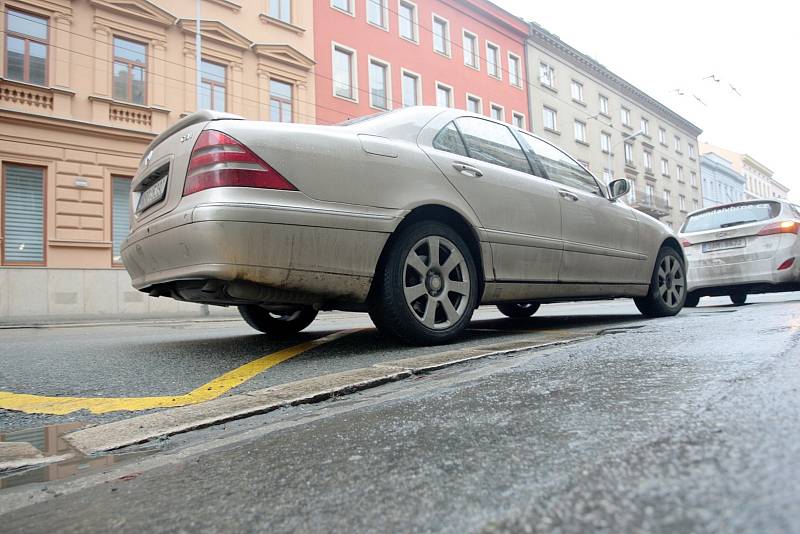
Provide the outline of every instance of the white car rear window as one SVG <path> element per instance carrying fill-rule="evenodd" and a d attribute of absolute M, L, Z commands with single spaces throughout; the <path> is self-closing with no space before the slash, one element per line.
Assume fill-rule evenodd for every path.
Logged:
<path fill-rule="evenodd" d="M 687 233 L 698 232 L 723 228 L 727 228 L 754 222 L 758 222 L 775 218 L 780 212 L 780 203 L 768 201 L 766 202 L 758 202 L 737 204 L 701 212 L 690 216 L 685 223 L 682 232 Z"/>

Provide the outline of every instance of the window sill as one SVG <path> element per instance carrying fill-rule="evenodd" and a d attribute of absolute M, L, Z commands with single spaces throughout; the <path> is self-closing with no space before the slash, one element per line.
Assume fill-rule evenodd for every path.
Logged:
<path fill-rule="evenodd" d="M 97 101 L 119 106 L 128 107 L 146 111 L 154 111 L 162 113 L 170 113 L 169 109 L 158 106 L 153 106 L 144 104 L 140 104 L 124 101 L 122 101 L 107 97 L 98 95 L 89 95 L 88 99 L 91 101 Z"/>
<path fill-rule="evenodd" d="M 694 156 L 689 156 L 689 160 L 694 161 L 696 161 L 696 157 Z"/>
<path fill-rule="evenodd" d="M 517 89 L 523 90 L 523 87 L 521 83 L 517 83 L 509 82 L 509 85 Z"/>
<path fill-rule="evenodd" d="M 369 26 L 385 31 L 385 32 L 389 32 L 389 27 L 387 26 L 382 26 L 382 25 L 367 21 L 368 26 Z"/>
<path fill-rule="evenodd" d="M 668 148 L 668 144 L 664 143 L 665 142 L 660 142 L 660 145 L 663 147 Z"/>
<path fill-rule="evenodd" d="M 683 152 L 679 150 L 676 150 L 675 153 L 682 156 L 683 154 Z"/>
<path fill-rule="evenodd" d="M 551 85 L 545 84 L 547 83 L 540 82 L 541 87 L 542 87 L 552 92 L 557 94 L 558 93 L 558 89 L 557 89 Z"/>
<path fill-rule="evenodd" d="M 662 177 L 667 179 L 671 179 L 671 176 L 668 174 L 664 174 L 662 173 L 661 175 Z"/>
<path fill-rule="evenodd" d="M 353 97 L 347 97 L 339 95 L 338 95 L 334 93 L 333 95 L 334 97 L 351 103 L 358 104 L 358 99 Z"/>
<path fill-rule="evenodd" d="M 112 242 L 108 241 L 91 241 L 69 240 L 63 240 L 49 239 L 48 244 L 53 247 L 70 247 L 93 248 L 112 248 Z"/>
<path fill-rule="evenodd" d="M 502 76 L 500 76 L 489 73 L 489 77 L 498 81 L 502 81 L 503 80 Z"/>
<path fill-rule="evenodd" d="M 415 45 L 419 45 L 420 44 L 418 39 L 414 39 L 399 35 L 399 37 L 403 40 L 407 42 Z"/>
<path fill-rule="evenodd" d="M 629 124 L 627 124 L 623 123 L 622 126 L 627 129 L 632 131 L 633 129 L 633 127 Z"/>
<path fill-rule="evenodd" d="M 477 66 L 466 63 L 464 63 L 465 66 L 473 70 L 480 72 L 480 70 L 481 70 L 479 65 Z"/>
<path fill-rule="evenodd" d="M 690 186 L 694 189 L 699 189 L 697 185 L 692 185 Z"/>
<path fill-rule="evenodd" d="M 545 127 L 542 129 L 546 132 L 557 135 L 561 136 L 561 132 L 547 127 Z"/>
<path fill-rule="evenodd" d="M 586 147 L 589 147 L 590 145 L 589 143 L 583 140 L 577 139 L 575 139 L 575 142 Z"/>
<path fill-rule="evenodd" d="M 613 118 L 607 113 L 605 113 L 601 111 L 597 114 L 607 119 L 611 120 Z"/>
<path fill-rule="evenodd" d="M 634 171 L 637 167 L 633 163 L 629 162 L 625 162 L 625 167 L 629 169 L 634 169 Z"/>
<path fill-rule="evenodd" d="M 351 16 L 351 17 L 355 18 L 355 14 L 354 11 L 347 11 L 339 8 L 333 5 L 330 5 L 331 9 L 332 9 L 337 12 L 347 15 Z"/>
<path fill-rule="evenodd" d="M 433 52 L 448 59 L 452 59 L 452 57 L 451 53 L 448 53 L 436 50 L 437 49 L 434 49 Z"/>
<path fill-rule="evenodd" d="M 587 107 L 587 103 L 584 101 L 573 98 L 572 97 L 572 102 L 582 106 L 585 107 Z"/>
<path fill-rule="evenodd" d="M 227 8 L 232 11 L 237 12 L 241 10 L 241 5 L 237 2 L 230 0 L 209 0 L 212 2 Z"/>
<path fill-rule="evenodd" d="M 303 35 L 307 31 L 303 28 L 282 20 L 272 17 L 265 13 L 259 13 L 259 19 L 264 23 L 273 25 L 295 33 L 299 35 Z"/>

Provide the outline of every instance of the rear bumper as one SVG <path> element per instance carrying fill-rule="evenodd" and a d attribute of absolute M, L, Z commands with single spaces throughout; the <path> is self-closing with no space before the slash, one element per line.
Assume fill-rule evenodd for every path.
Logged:
<path fill-rule="evenodd" d="M 399 215 L 336 211 L 273 205 L 230 203 L 198 204 L 189 209 L 163 217 L 131 234 L 122 247 L 122 258 L 136 289 L 147 291 L 154 286 L 189 280 L 244 281 L 283 291 L 319 296 L 321 300 L 342 300 L 363 302 L 366 298 L 379 256 L 387 239 L 399 221 Z"/>
<path fill-rule="evenodd" d="M 702 267 L 695 265 L 690 261 L 687 275 L 688 287 L 689 291 L 695 291 L 718 287 L 729 287 L 750 285 L 754 286 L 759 285 L 765 286 L 794 283 L 800 281 L 800 257 L 791 268 L 778 271 L 778 266 L 788 257 L 784 255 L 778 255 L 774 257 L 754 261 Z"/>

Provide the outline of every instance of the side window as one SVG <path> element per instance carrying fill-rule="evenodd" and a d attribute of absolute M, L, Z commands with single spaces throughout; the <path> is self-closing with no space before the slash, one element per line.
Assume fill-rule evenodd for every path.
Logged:
<path fill-rule="evenodd" d="M 453 122 L 449 122 L 436 136 L 433 142 L 433 147 L 440 150 L 457 154 L 466 157 L 467 153 L 460 135 Z"/>
<path fill-rule="evenodd" d="M 524 132 L 520 132 L 532 151 L 534 153 L 550 179 L 556 182 L 603 196 L 602 191 L 593 176 L 585 170 L 585 168 L 562 151 L 546 142 Z"/>
<path fill-rule="evenodd" d="M 471 117 L 463 117 L 455 121 L 457 126 L 463 137 L 469 157 L 522 172 L 532 174 L 530 166 L 524 152 L 511 132 L 506 126 L 483 119 Z"/>

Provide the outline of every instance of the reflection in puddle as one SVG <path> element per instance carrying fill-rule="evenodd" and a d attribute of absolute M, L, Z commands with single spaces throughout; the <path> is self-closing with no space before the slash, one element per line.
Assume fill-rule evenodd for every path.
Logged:
<path fill-rule="evenodd" d="M 0 432 L 0 442 L 26 442 L 37 448 L 45 458 L 50 457 L 69 455 L 66 459 L 37 467 L 17 469 L 10 471 L 0 471 L 0 490 L 27 484 L 61 480 L 72 476 L 89 474 L 122 462 L 136 459 L 150 454 L 155 451 L 143 451 L 87 457 L 73 448 L 63 439 L 63 435 L 83 427 L 83 423 L 74 422 L 9 432 Z"/>

